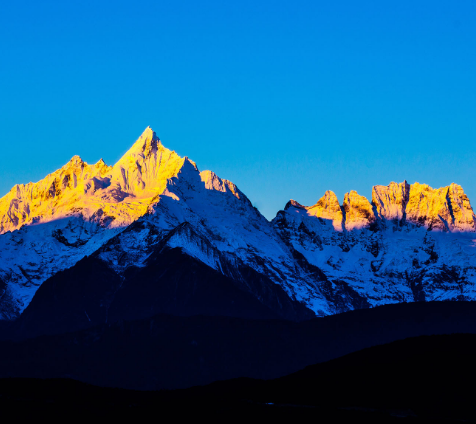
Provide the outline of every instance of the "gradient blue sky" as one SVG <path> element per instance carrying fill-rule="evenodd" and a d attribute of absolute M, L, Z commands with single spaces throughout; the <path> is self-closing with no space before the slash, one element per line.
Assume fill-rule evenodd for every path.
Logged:
<path fill-rule="evenodd" d="M 210 169 L 236 184 L 269 219 L 292 198 L 306 205 L 314 204 L 329 188 L 342 200 L 344 193 L 353 189 L 370 198 L 372 185 L 405 180 L 440 187 L 454 182 L 461 184 L 476 207 L 476 1 L 233 1 L 42 1 L 0 2 L 0 197 L 15 184 L 38 180 L 62 166 L 76 153 L 91 164 L 102 158 L 111 165 L 121 157 L 148 124 L 153 128 L 166 146 L 195 161 L 200 170 Z"/>

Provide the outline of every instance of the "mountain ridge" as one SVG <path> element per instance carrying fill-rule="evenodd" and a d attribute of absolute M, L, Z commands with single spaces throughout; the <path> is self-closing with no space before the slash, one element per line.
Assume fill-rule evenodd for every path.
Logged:
<path fill-rule="evenodd" d="M 317 315 L 328 315 L 352 309 L 406 301 L 476 299 L 476 267 L 475 216 L 469 200 L 461 187 L 453 183 L 446 187 L 434 189 L 425 184 L 391 183 L 387 186 L 373 186 L 371 201 L 354 191 L 347 192 L 341 205 L 334 192 L 328 191 L 312 206 L 304 206 L 292 200 L 269 222 L 234 184 L 210 171 L 200 171 L 194 162 L 166 148 L 151 128 L 147 128 L 113 167 L 102 162 L 90 166 L 75 155 L 66 165 L 39 182 L 16 186 L 0 200 L 0 278 L 0 318 L 9 320 L 18 317 L 31 301 L 38 287 L 61 270 L 73 267 L 84 257 L 94 255 L 121 280 L 130 267 L 148 267 L 148 258 L 164 240 L 169 239 L 173 246 L 234 281 L 247 292 L 255 290 L 248 286 L 249 270 L 280 287 L 292 302 L 298 302 Z M 176 230 L 188 222 L 185 232 Z"/>
<path fill-rule="evenodd" d="M 28 200 L 46 200 L 57 197 L 66 189 L 81 187 L 84 195 L 115 186 L 110 191 L 122 191 L 116 198 L 110 193 L 101 193 L 103 197 L 124 200 L 129 194 L 140 199 L 145 193 L 138 193 L 148 186 L 152 186 L 156 195 L 161 193 L 163 181 L 174 177 L 187 161 L 196 168 L 196 164 L 187 157 L 180 158 L 175 152 L 164 147 L 160 139 L 151 127 L 147 127 L 126 153 L 113 166 L 107 165 L 101 158 L 96 164 L 90 165 L 82 160 L 79 155 L 75 155 L 63 166 L 36 183 L 17 184 L 4 196 L 0 200 L 0 234 L 18 229 L 23 225 L 29 225 L 47 221 L 44 216 L 30 216 L 31 210 L 39 207 L 35 204 L 23 204 L 21 209 L 18 204 Z M 319 209 L 313 215 L 324 218 L 321 213 L 331 216 L 333 211 L 337 216 L 345 210 L 343 221 L 349 222 L 348 229 L 360 228 L 379 218 L 389 221 L 406 219 L 410 222 L 445 231 L 476 231 L 476 218 L 469 200 L 461 186 L 454 183 L 444 187 L 434 189 L 426 184 L 415 183 L 410 185 L 406 182 L 396 183 L 392 181 L 387 185 L 376 185 L 372 187 L 372 197 L 370 201 L 353 190 L 345 194 L 341 205 L 333 191 L 327 191 L 315 205 L 307 207 L 291 199 L 286 206 L 285 211 L 289 205 L 300 206 L 308 210 Z M 237 188 L 232 182 L 220 178 L 212 171 L 201 171 L 212 186 L 224 184 Z M 155 168 L 146 160 L 158 153 L 166 154 L 164 167 L 161 162 Z M 451 221 L 451 226 L 445 225 L 444 221 Z M 338 221 L 334 229 L 340 228 Z M 438 219 L 443 222 L 436 223 Z M 105 176 L 109 181 L 104 181 Z"/>

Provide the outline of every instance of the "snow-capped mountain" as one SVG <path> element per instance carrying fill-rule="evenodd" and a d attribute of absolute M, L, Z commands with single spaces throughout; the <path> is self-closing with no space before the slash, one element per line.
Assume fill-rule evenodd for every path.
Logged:
<path fill-rule="evenodd" d="M 313 206 L 305 207 L 294 201 L 289 202 L 284 210 L 279 212 L 272 223 L 285 242 L 301 253 L 309 263 L 321 269 L 331 281 L 343 281 L 373 306 L 385 303 L 438 300 L 475 299 L 476 267 L 476 248 L 475 217 L 469 201 L 462 188 L 455 184 L 439 189 L 416 183 L 410 186 L 406 181 L 400 184 L 392 183 L 387 186 L 373 186 L 372 202 L 352 191 L 345 196 L 341 207 L 335 194 L 329 191 Z"/>
<path fill-rule="evenodd" d="M 345 195 L 342 206 L 333 192 L 328 191 L 314 206 L 305 207 L 291 200 L 272 222 L 267 221 L 234 184 L 209 171 L 200 172 L 195 163 L 165 148 L 149 126 L 125 155 L 112 168 L 102 161 L 90 166 L 76 156 L 62 168 L 35 184 L 17 185 L 0 201 L 0 317 L 7 320 L 17 318 L 30 303 L 40 285 L 63 270 L 73 267 L 86 256 L 98 261 L 119 279 L 107 304 L 114 305 L 115 292 L 120 297 L 123 283 L 131 291 L 131 270 L 149 269 L 159 256 L 174 249 L 210 268 L 256 299 L 279 316 L 296 319 L 393 302 L 438 299 L 474 299 L 476 252 L 475 217 L 469 202 L 461 187 L 455 184 L 436 190 L 426 185 L 401 183 L 374 187 L 372 202 L 352 191 Z"/>
<path fill-rule="evenodd" d="M 167 180 L 176 174 L 185 161 L 172 151 L 164 148 L 153 131 L 149 127 L 114 167 L 107 166 L 101 159 L 96 165 L 89 165 L 76 156 L 60 169 L 37 183 L 14 186 L 9 193 L 0 200 L 0 305 L 0 317 L 8 319 L 17 316 L 29 303 L 39 285 L 60 270 L 70 267 L 83 257 L 94 252 L 110 238 L 148 212 L 149 206 L 156 201 L 155 197 L 163 191 Z"/>
<path fill-rule="evenodd" d="M 59 271 L 71 267 L 81 259 L 94 253 L 122 277 L 129 266 L 145 266 L 147 258 L 169 233 L 185 222 L 192 226 L 194 237 L 186 237 L 182 231 L 167 240 L 169 247 L 179 247 L 190 256 L 246 285 L 248 280 L 242 274 L 248 267 L 280 283 L 292 299 L 307 298 L 310 303 L 316 303 L 319 296 L 318 288 L 301 282 L 291 252 L 266 219 L 254 208 L 246 197 L 233 183 L 221 179 L 209 171 L 200 172 L 194 163 L 165 148 L 152 130 L 148 127 L 126 154 L 111 168 L 101 162 L 91 167 L 76 157 L 58 171 L 38 183 L 15 187 L 0 202 L 3 228 L 0 238 L 0 275 L 3 293 L 0 302 L 0 310 L 4 319 L 11 319 L 19 315 L 30 302 L 38 287 L 47 279 Z"/>

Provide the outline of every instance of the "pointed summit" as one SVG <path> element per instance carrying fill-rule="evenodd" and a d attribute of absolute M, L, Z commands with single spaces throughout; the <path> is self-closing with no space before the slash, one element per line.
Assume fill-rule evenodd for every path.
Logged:
<path fill-rule="evenodd" d="M 310 207 L 306 208 L 309 215 L 326 220 L 330 220 L 333 226 L 336 231 L 343 231 L 343 214 L 341 208 L 339 204 L 338 199 L 334 192 L 328 190 L 319 200 L 316 204 Z"/>
<path fill-rule="evenodd" d="M 290 200 L 289 200 L 285 206 L 284 210 L 288 210 L 289 208 L 294 207 L 300 209 L 305 209 L 305 207 L 296 201 L 292 199 Z"/>
<path fill-rule="evenodd" d="M 345 212 L 345 226 L 346 230 L 350 231 L 354 229 L 360 229 L 369 227 L 376 219 L 373 211 L 372 206 L 366 197 L 359 195 L 356 191 L 352 190 L 348 193 L 346 193 L 344 197 L 343 208 Z"/>
<path fill-rule="evenodd" d="M 80 168 L 88 165 L 87 163 L 83 161 L 81 157 L 78 155 L 74 155 L 69 161 L 58 170 L 54 172 L 62 171 L 61 170 L 65 171 L 69 169 L 76 168 Z"/>
<path fill-rule="evenodd" d="M 155 131 L 149 126 L 147 126 L 145 130 L 143 132 L 140 137 L 141 138 L 145 140 L 149 140 L 160 141 L 159 137 L 157 136 Z"/>
<path fill-rule="evenodd" d="M 112 186 L 121 192 L 136 196 L 143 197 L 153 196 L 161 193 L 165 188 L 166 180 L 176 175 L 182 167 L 184 163 L 184 159 L 179 156 L 174 152 L 164 147 L 159 138 L 150 126 L 145 129 L 141 135 L 132 146 L 113 167 L 111 180 Z"/>
<path fill-rule="evenodd" d="M 326 222 L 330 225 L 337 231 L 343 231 L 343 214 L 337 198 L 334 192 L 327 190 L 315 205 L 311 206 L 304 206 L 296 201 L 290 200 L 286 205 L 284 209 L 286 211 L 294 213 L 303 213 L 309 217 L 318 218 L 320 222 Z"/>
<path fill-rule="evenodd" d="M 84 162 L 80 156 L 79 155 L 75 155 L 70 159 L 69 163 L 82 163 Z"/>
<path fill-rule="evenodd" d="M 138 155 L 142 157 L 147 157 L 156 152 L 160 143 L 160 139 L 152 129 L 149 125 L 141 135 L 132 146 L 126 153 L 119 161 L 118 163 L 128 159 L 132 156 Z"/>

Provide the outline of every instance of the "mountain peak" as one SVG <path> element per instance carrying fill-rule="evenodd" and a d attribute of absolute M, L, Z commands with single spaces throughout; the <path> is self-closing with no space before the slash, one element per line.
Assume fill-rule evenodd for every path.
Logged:
<path fill-rule="evenodd" d="M 309 215 L 326 220 L 330 221 L 336 231 L 343 231 L 343 214 L 337 197 L 334 192 L 328 190 L 319 200 L 315 205 L 306 208 Z"/>
<path fill-rule="evenodd" d="M 85 163 L 79 155 L 74 155 L 69 161 L 66 165 L 66 166 L 73 165 L 83 164 Z"/>
<path fill-rule="evenodd" d="M 159 138 L 149 125 L 142 133 L 132 146 L 119 161 L 120 162 L 129 158 L 139 156 L 144 157 L 148 157 L 157 151 L 161 143 Z"/>
<path fill-rule="evenodd" d="M 141 138 L 159 141 L 159 139 L 154 130 L 149 126 L 147 126 L 145 130 L 143 132 L 140 137 Z"/>
<path fill-rule="evenodd" d="M 372 187 L 372 201 L 376 208 L 377 213 L 379 217 L 389 220 L 402 220 L 405 215 L 406 206 L 409 200 L 410 186 L 405 179 L 402 183 L 396 183 L 392 181 L 388 186 L 378 185 Z"/>
<path fill-rule="evenodd" d="M 376 218 L 373 211 L 372 206 L 366 197 L 360 195 L 354 190 L 349 191 L 351 192 L 345 194 L 344 199 L 343 208 L 345 212 L 345 228 L 349 231 L 357 229 L 367 228 Z"/>
<path fill-rule="evenodd" d="M 286 210 L 290 208 L 290 207 L 294 207 L 300 209 L 305 209 L 305 207 L 298 202 L 292 199 L 286 203 L 284 210 Z"/>
<path fill-rule="evenodd" d="M 152 197 L 163 192 L 165 188 L 167 180 L 177 175 L 186 161 L 186 159 L 179 156 L 174 152 L 164 147 L 155 132 L 148 126 L 131 147 L 113 167 L 111 177 L 111 185 L 121 192 L 140 197 Z"/>
<path fill-rule="evenodd" d="M 409 198 L 406 210 L 407 221 L 422 225 L 432 229 L 438 229 L 444 231 L 467 231 L 474 232 L 476 219 L 470 203 L 461 186 L 453 183 L 449 186 L 435 189 L 426 184 L 419 184 L 417 182 L 411 185 Z"/>
<path fill-rule="evenodd" d="M 149 125 L 143 132 L 139 138 L 133 146 L 138 148 L 146 155 L 151 153 L 151 151 L 156 151 L 160 140 L 155 131 L 153 131 Z"/>

